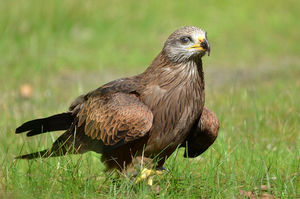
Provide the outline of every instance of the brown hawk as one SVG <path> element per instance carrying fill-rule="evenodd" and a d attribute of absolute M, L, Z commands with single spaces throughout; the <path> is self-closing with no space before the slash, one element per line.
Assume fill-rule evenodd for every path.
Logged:
<path fill-rule="evenodd" d="M 65 130 L 63 134 L 55 141 L 50 149 L 18 157 L 16 158 L 29 159 L 40 157 L 61 156 L 67 153 L 72 154 L 84 153 L 90 151 L 94 151 L 102 154 L 102 161 L 106 164 L 108 169 L 116 168 L 121 170 L 131 163 L 133 157 L 142 155 L 148 158 L 154 158 L 158 160 L 157 169 L 162 168 L 165 161 L 174 151 L 179 146 L 187 148 L 185 157 L 195 157 L 205 151 L 214 141 L 218 134 L 219 124 L 216 115 L 204 107 L 205 96 L 204 89 L 204 77 L 201 59 L 206 53 L 210 54 L 210 48 L 205 31 L 197 27 L 190 26 L 180 28 L 171 34 L 166 41 L 162 50 L 144 72 L 136 76 L 115 80 L 104 85 L 99 88 L 77 98 L 71 105 L 67 112 L 40 119 L 36 119 L 25 123 L 16 129 L 16 133 L 27 132 L 27 136 L 32 136 L 43 133 L 54 131 Z"/>

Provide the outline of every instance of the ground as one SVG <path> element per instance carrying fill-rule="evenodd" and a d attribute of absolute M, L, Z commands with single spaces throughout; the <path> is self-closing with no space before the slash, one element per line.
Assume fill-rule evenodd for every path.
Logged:
<path fill-rule="evenodd" d="M 123 1 L 106 2 L 59 0 L 46 2 L 38 1 L 0 1 L 0 108 L 1 112 L 0 123 L 0 165 L 0 197 L 27 198 L 126 198 L 130 197 L 147 198 L 243 198 L 252 197 L 300 198 L 300 94 L 300 47 L 297 43 L 300 31 L 298 22 L 300 5 L 297 1 L 287 1 L 274 3 L 270 0 L 245 2 L 235 1 L 213 1 L 198 3 L 191 1 L 168 1 L 162 6 L 160 1 L 145 2 Z M 96 153 L 32 161 L 14 160 L 15 156 L 45 148 L 51 144 L 60 133 L 45 134 L 32 138 L 13 134 L 16 126 L 29 119 L 46 116 L 64 111 L 75 97 L 114 79 L 135 74 L 143 71 L 162 47 L 162 43 L 171 32 L 182 25 L 193 25 L 200 26 L 207 30 L 211 48 L 211 57 L 204 57 L 204 67 L 206 82 L 206 106 L 215 112 L 220 120 L 221 126 L 218 139 L 210 149 L 198 158 L 184 160 L 182 148 L 172 155 L 165 165 L 170 171 L 154 178 L 152 187 L 142 182 L 138 183 L 113 173 L 104 173 L 104 167 Z"/>

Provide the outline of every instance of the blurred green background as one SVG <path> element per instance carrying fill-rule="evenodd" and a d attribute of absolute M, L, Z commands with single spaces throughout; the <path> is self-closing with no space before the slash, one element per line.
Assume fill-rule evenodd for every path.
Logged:
<path fill-rule="evenodd" d="M 172 178 L 167 177 L 161 181 L 171 182 L 178 188 L 174 192 L 163 189 L 160 196 L 174 198 L 182 196 L 232 198 L 250 192 L 257 196 L 267 194 L 278 197 L 299 197 L 300 127 L 300 56 L 299 36 L 300 32 L 300 1 L 294 0 L 279 1 L 265 0 L 241 1 L 235 0 L 187 1 L 151 1 L 117 0 L 103 1 L 53 0 L 49 1 L 31 0 L 0 0 L 0 120 L 1 142 L 0 147 L 2 167 L 0 171 L 0 187 L 4 194 L 16 192 L 11 196 L 35 196 L 36 189 L 40 187 L 39 198 L 50 197 L 49 192 L 55 197 L 129 197 L 152 194 L 152 190 L 140 189 L 133 191 L 123 187 L 124 195 L 116 194 L 111 187 L 113 183 L 107 183 L 107 188 L 97 193 L 98 180 L 94 180 L 87 186 L 84 173 L 75 181 L 86 188 L 84 196 L 80 187 L 71 189 L 72 183 L 64 185 L 51 184 L 51 180 L 55 180 L 48 168 L 62 160 L 53 160 L 44 166 L 46 162 L 14 162 L 13 157 L 20 153 L 31 152 L 49 145 L 60 133 L 49 134 L 28 139 L 24 136 L 14 134 L 15 127 L 25 121 L 37 117 L 41 117 L 64 111 L 75 97 L 114 79 L 139 73 L 143 71 L 160 51 L 166 38 L 178 27 L 186 25 L 198 26 L 206 30 L 211 47 L 211 56 L 203 58 L 206 81 L 206 105 L 216 113 L 221 122 L 220 136 L 212 148 L 202 156 L 204 161 L 190 163 L 191 167 L 179 164 L 173 172 L 174 176 L 189 172 L 194 175 L 179 187 Z M 27 99 L 22 96 L 22 85 L 29 85 L 31 90 Z M 30 176 L 25 175 L 31 168 L 41 168 Z M 266 184 L 270 187 L 266 191 L 253 188 Z M 67 181 L 73 177 L 58 175 Z M 40 178 L 50 180 L 40 185 Z M 206 176 L 197 177 L 198 173 L 207 174 Z M 98 160 L 92 168 L 97 168 Z M 272 181 L 271 176 L 278 180 Z"/>
<path fill-rule="evenodd" d="M 57 0 L 45 2 L 46 1 L 19 0 L 6 1 L 2 0 L 0 4 L 1 13 L 0 24 L 1 38 L 0 43 L 1 63 L 1 75 L 8 74 L 16 78 L 32 79 L 35 73 L 56 73 L 63 70 L 103 71 L 108 69 L 126 71 L 137 70 L 142 71 L 152 60 L 155 55 L 161 50 L 163 43 L 170 33 L 179 27 L 185 25 L 193 25 L 201 27 L 207 31 L 212 48 L 212 57 L 206 60 L 208 67 L 259 67 L 263 62 L 276 67 L 286 61 L 292 62 L 297 61 L 300 49 L 298 43 L 300 26 L 298 20 L 300 6 L 297 0 L 274 2 L 269 0 L 241 2 L 237 0 L 225 1 L 163 1 L 91 1 Z"/>

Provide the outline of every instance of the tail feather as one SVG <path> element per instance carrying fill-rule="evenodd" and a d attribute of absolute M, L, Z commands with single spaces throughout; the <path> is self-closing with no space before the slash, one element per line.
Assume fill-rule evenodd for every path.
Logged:
<path fill-rule="evenodd" d="M 74 119 L 74 117 L 71 112 L 65 112 L 67 113 L 63 113 L 55 115 L 45 118 L 37 119 L 29 121 L 23 124 L 16 129 L 16 134 L 17 134 L 29 131 L 26 136 L 32 136 L 43 133 L 49 132 L 51 131 L 66 130 L 70 127 Z"/>
<path fill-rule="evenodd" d="M 52 149 L 48 149 L 32 153 L 28 154 L 22 155 L 15 157 L 15 159 L 28 159 L 43 158 L 56 157 L 66 155 L 68 153 L 73 154 L 75 153 L 76 155 L 76 151 L 69 149 L 64 149 L 62 148 L 56 149 L 50 148 Z"/>
<path fill-rule="evenodd" d="M 50 157 L 51 155 L 51 153 L 49 153 L 49 150 L 44 150 L 42 151 L 36 152 L 29 154 L 18 156 L 14 158 L 17 159 L 33 159 L 41 157 L 42 158 Z"/>
<path fill-rule="evenodd" d="M 62 156 L 67 154 L 67 153 L 71 154 L 75 154 L 78 153 L 78 150 L 76 150 L 72 141 L 73 136 L 67 131 L 62 135 L 55 141 L 50 149 L 48 149 L 32 153 L 28 154 L 22 155 L 15 157 L 15 159 L 27 159 L 44 158 Z"/>
<path fill-rule="evenodd" d="M 16 159 L 26 159 L 45 158 L 52 157 L 63 156 L 67 154 L 81 154 L 91 150 L 89 146 L 86 143 L 90 141 L 91 138 L 90 138 L 84 134 L 75 134 L 71 127 L 71 129 L 69 129 L 59 137 L 57 139 L 53 144 L 51 148 L 49 149 L 44 150 L 24 155 L 18 156 L 17 155 Z M 100 141 L 96 140 L 95 141 L 98 145 L 94 147 L 100 148 L 99 147 L 99 142 Z M 76 135 L 76 140 L 75 138 Z"/>

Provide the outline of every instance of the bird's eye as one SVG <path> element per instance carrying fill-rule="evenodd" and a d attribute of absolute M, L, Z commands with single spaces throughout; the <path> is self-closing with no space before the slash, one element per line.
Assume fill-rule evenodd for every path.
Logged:
<path fill-rule="evenodd" d="M 183 44 L 187 44 L 192 40 L 188 37 L 183 37 L 180 39 Z"/>

